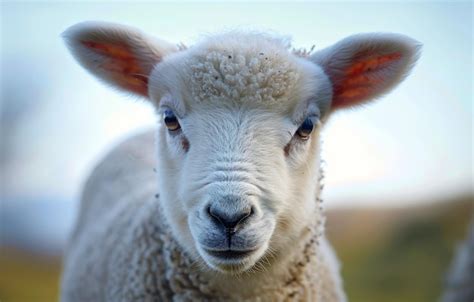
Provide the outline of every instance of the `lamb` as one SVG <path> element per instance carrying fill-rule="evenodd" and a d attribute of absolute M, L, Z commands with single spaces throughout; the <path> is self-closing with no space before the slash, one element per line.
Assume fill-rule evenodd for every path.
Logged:
<path fill-rule="evenodd" d="M 403 35 L 379 33 L 354 35 L 315 53 L 294 50 L 286 39 L 262 33 L 234 31 L 208 36 L 194 46 L 187 48 L 149 37 L 134 28 L 108 23 L 86 22 L 72 26 L 63 35 L 73 55 L 83 67 L 104 82 L 118 89 L 146 99 L 154 105 L 160 118 L 156 130 L 129 139 L 114 149 L 95 169 L 85 185 L 76 226 L 66 253 L 62 283 L 62 301 L 345 301 L 337 259 L 324 234 L 324 217 L 321 204 L 319 133 L 332 112 L 366 103 L 388 92 L 406 76 L 419 56 L 420 43 Z"/>

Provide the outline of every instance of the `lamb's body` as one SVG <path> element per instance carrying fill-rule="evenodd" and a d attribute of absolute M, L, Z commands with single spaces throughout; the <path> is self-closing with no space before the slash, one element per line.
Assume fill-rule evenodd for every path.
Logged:
<path fill-rule="evenodd" d="M 416 58 L 418 46 L 415 41 L 400 35 L 369 34 L 350 37 L 333 46 L 310 55 L 305 52 L 293 52 L 285 39 L 263 34 L 234 32 L 209 37 L 194 47 L 179 49 L 171 44 L 151 39 L 135 30 L 111 24 L 86 23 L 75 26 L 65 34 L 73 53 L 80 63 L 98 77 L 119 88 L 149 98 L 163 118 L 156 130 L 156 149 L 153 135 L 148 134 L 130 139 L 108 155 L 93 173 L 84 190 L 79 219 L 67 254 L 63 283 L 63 301 L 200 301 L 204 300 L 261 301 L 345 301 L 336 258 L 324 236 L 324 216 L 319 202 L 320 154 L 319 131 L 333 110 L 368 101 L 388 91 L 404 77 Z"/>
<path fill-rule="evenodd" d="M 260 301 L 340 301 L 344 299 L 335 258 L 326 240 L 320 240 L 321 244 L 317 245 L 315 227 L 302 236 L 300 245 L 293 250 L 287 272 L 282 276 L 272 274 L 264 269 L 260 272 L 244 273 L 241 278 L 235 278 L 210 271 L 203 272 L 201 267 L 195 263 L 179 248 L 170 232 L 159 206 L 156 181 L 154 147 L 154 136 L 152 132 L 131 138 L 114 149 L 94 170 L 84 189 L 79 218 L 66 258 L 62 300 L 67 301 L 199 301 L 207 300 Z"/>

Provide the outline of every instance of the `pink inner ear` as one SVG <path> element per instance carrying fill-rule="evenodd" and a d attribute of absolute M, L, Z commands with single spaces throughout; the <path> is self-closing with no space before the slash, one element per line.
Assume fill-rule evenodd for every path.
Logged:
<path fill-rule="evenodd" d="M 80 41 L 83 45 L 92 51 L 103 56 L 104 60 L 99 63 L 98 67 L 106 71 L 113 81 L 123 88 L 134 92 L 144 96 L 148 96 L 148 78 L 145 72 L 139 64 L 133 52 L 127 46 L 109 43 L 101 43 L 90 41 Z"/>
<path fill-rule="evenodd" d="M 376 76 L 376 72 L 381 71 L 393 62 L 398 60 L 402 57 L 400 53 L 391 53 L 391 54 L 376 56 L 365 57 L 354 61 L 343 73 L 341 81 L 335 85 L 334 89 L 333 104 L 333 108 L 338 108 L 355 105 L 369 97 L 376 92 L 378 86 L 384 82 L 385 78 L 378 73 Z"/>

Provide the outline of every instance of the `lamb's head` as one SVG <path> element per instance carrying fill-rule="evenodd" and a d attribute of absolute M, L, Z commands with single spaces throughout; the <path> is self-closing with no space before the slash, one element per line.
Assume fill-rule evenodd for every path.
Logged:
<path fill-rule="evenodd" d="M 313 222 L 322 219 L 315 199 L 319 193 L 319 148 L 318 135 L 322 125 L 333 111 L 368 101 L 388 91 L 403 79 L 417 58 L 418 42 L 404 36 L 392 34 L 367 34 L 352 36 L 330 47 L 311 54 L 292 51 L 285 40 L 261 34 L 232 32 L 210 37 L 190 48 L 179 48 L 165 42 L 152 39 L 133 29 L 102 23 L 83 23 L 70 28 L 65 35 L 76 58 L 95 75 L 118 88 L 146 97 L 155 105 L 161 117 L 157 135 L 158 177 L 160 201 L 173 234 L 182 247 L 194 258 L 221 272 L 239 272 L 248 270 L 264 259 L 287 253 Z"/>

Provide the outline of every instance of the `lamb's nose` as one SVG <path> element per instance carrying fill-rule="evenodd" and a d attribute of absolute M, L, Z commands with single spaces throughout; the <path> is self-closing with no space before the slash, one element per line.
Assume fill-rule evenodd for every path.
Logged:
<path fill-rule="evenodd" d="M 238 208 L 234 207 L 228 209 L 224 209 L 219 206 L 219 204 L 215 204 L 208 207 L 208 213 L 216 223 L 221 225 L 225 227 L 231 233 L 235 232 L 235 228 L 253 214 L 253 210 L 251 206 L 239 207 Z"/>

